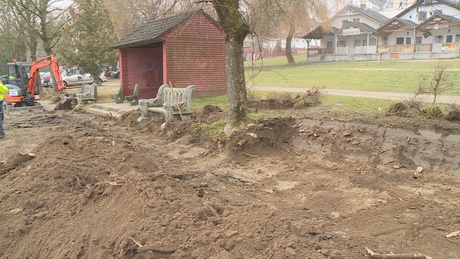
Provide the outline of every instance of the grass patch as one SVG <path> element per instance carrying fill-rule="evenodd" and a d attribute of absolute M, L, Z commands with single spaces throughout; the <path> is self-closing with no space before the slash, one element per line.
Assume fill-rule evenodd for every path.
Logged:
<path fill-rule="evenodd" d="M 432 70 L 436 65 L 441 64 L 445 65 L 449 68 L 454 69 L 460 68 L 460 59 L 451 59 L 447 60 L 420 60 L 416 61 L 408 60 L 396 60 L 374 61 L 333 62 L 315 63 L 307 64 L 313 69 L 349 69 L 354 68 L 381 69 L 391 70 L 390 69 L 428 70 Z M 249 70 L 252 66 L 261 67 L 283 66 L 289 65 L 285 56 L 279 56 L 277 57 L 269 57 L 262 60 L 249 61 L 245 61 L 244 65 Z M 306 54 L 298 54 L 293 56 L 297 65 L 305 65 L 307 60 Z"/>
<path fill-rule="evenodd" d="M 224 95 L 220 96 L 208 97 L 192 98 L 191 107 L 192 105 L 192 110 L 197 111 L 202 111 L 203 107 L 206 105 L 214 105 L 218 106 L 223 110 L 227 110 L 228 108 L 228 100 L 227 95 Z"/>
<path fill-rule="evenodd" d="M 250 61 L 245 61 L 244 63 L 245 67 L 249 68 L 253 66 L 260 67 L 279 66 L 288 65 L 288 62 L 286 56 L 279 56 L 275 57 L 271 57 L 258 60 Z M 293 55 L 296 64 L 305 64 L 307 59 L 305 52 L 304 54 L 299 54 Z"/>
<path fill-rule="evenodd" d="M 321 100 L 322 102 L 319 106 L 334 108 L 338 109 L 343 112 L 360 111 L 373 111 L 379 114 L 383 110 L 391 105 L 396 102 L 393 100 L 389 100 L 375 99 L 355 97 L 336 96 L 332 95 L 323 95 Z"/>
<path fill-rule="evenodd" d="M 441 64 L 446 67 L 446 73 L 449 78 L 457 87 L 445 92 L 448 94 L 460 94 L 460 74 L 456 70 L 460 69 L 460 60 L 446 61 L 398 61 L 372 62 L 337 62 L 313 64 L 294 66 L 281 66 L 265 67 L 261 70 L 247 68 L 246 73 L 247 85 L 271 86 L 282 87 L 295 87 L 310 88 L 314 87 L 338 89 L 359 90 L 388 92 L 411 93 L 416 91 L 419 84 L 419 80 L 423 77 L 431 78 L 433 74 L 435 66 Z"/>
<path fill-rule="evenodd" d="M 213 142 L 224 142 L 227 140 L 227 136 L 223 133 L 224 128 L 227 122 L 227 117 L 223 118 L 210 124 L 202 123 L 197 123 L 193 124 L 191 130 L 192 132 L 196 132 L 199 130 L 205 131 L 204 132 L 208 135 L 206 136 L 210 136 Z"/>
<path fill-rule="evenodd" d="M 321 97 L 321 103 L 317 107 L 322 107 L 337 108 L 343 111 L 362 111 L 371 110 L 378 111 L 383 108 L 388 107 L 396 101 L 390 100 L 364 98 L 354 97 L 338 96 L 323 94 Z M 192 104 L 193 109 L 197 111 L 202 110 L 205 105 L 210 104 L 217 105 L 226 112 L 228 109 L 227 96 L 218 96 L 216 97 L 210 97 L 193 99 Z M 257 99 L 261 100 L 274 95 L 273 92 L 267 91 L 248 91 L 249 98 Z M 280 96 L 288 94 L 294 97 L 299 93 L 287 92 L 277 92 L 275 96 Z M 261 118 L 259 117 L 265 113 L 249 114 L 255 118 Z M 279 115 L 278 113 L 274 115 L 269 115 L 275 117 Z"/>

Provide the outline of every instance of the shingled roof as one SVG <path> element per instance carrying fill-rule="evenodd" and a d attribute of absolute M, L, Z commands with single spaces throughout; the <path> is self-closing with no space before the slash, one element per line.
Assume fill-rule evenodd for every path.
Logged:
<path fill-rule="evenodd" d="M 344 29 L 349 28 L 358 28 L 363 31 L 370 33 L 374 32 L 375 30 L 375 28 L 373 28 L 370 26 L 364 23 L 355 22 L 351 21 L 349 21 L 336 32 L 339 34 L 341 34 L 342 33 Z"/>
<path fill-rule="evenodd" d="M 200 9 L 164 18 L 163 19 L 151 20 L 145 23 L 137 28 L 131 33 L 126 36 L 110 47 L 116 49 L 131 47 L 136 47 L 143 46 L 159 42 L 161 41 L 161 37 L 169 32 L 184 22 L 188 20 L 193 16 L 198 13 L 202 12 L 207 16 L 205 12 Z M 212 20 L 212 19 L 208 16 Z"/>
<path fill-rule="evenodd" d="M 348 7 L 354 10 L 371 19 L 372 19 L 378 23 L 382 24 L 388 21 L 389 19 L 389 18 L 377 12 L 370 10 L 364 9 L 350 5 L 346 7 Z"/>
<path fill-rule="evenodd" d="M 424 0 L 418 0 L 413 4 L 398 14 L 396 17 L 401 17 L 413 10 L 418 8 L 422 6 L 432 6 L 435 4 L 444 4 L 452 7 L 458 9 L 460 8 L 460 4 L 455 1 L 449 0 L 428 0 L 422 1 Z"/>
<path fill-rule="evenodd" d="M 322 25 L 319 26 L 310 32 L 306 35 L 301 38 L 308 39 L 321 39 L 325 36 L 328 35 L 332 35 L 338 31 L 338 29 L 334 27 L 326 27 Z"/>

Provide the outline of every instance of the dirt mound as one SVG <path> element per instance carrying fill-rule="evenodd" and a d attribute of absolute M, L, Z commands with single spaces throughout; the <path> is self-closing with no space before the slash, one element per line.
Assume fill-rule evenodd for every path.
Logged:
<path fill-rule="evenodd" d="M 407 116 L 409 112 L 409 107 L 405 104 L 401 102 L 397 102 L 389 107 L 387 111 L 387 115 L 388 115 Z"/>
<path fill-rule="evenodd" d="M 200 120 L 210 124 L 211 123 L 213 123 L 223 118 L 228 114 L 224 112 L 223 112 L 221 108 L 217 106 L 213 105 L 205 105 L 202 112 Z"/>
<path fill-rule="evenodd" d="M 455 121 L 460 122 L 460 110 L 458 109 L 452 109 L 451 112 L 450 110 L 446 116 L 446 119 L 450 121 Z"/>
<path fill-rule="evenodd" d="M 277 152 L 285 146 L 290 143 L 295 134 L 295 120 L 292 118 L 275 118 L 273 119 L 266 119 L 257 121 L 254 123 L 248 124 L 244 130 L 240 130 L 234 133 L 228 145 L 235 153 L 244 152 L 249 154 L 252 152 L 260 154 L 261 153 L 270 153 L 274 151 Z"/>
<path fill-rule="evenodd" d="M 278 109 L 299 108 L 311 107 L 320 103 L 321 93 L 321 89 L 315 88 L 308 90 L 304 92 L 299 93 L 294 96 L 288 93 L 279 94 L 279 93 L 270 94 L 267 98 L 263 99 L 255 98 L 250 98 L 248 102 L 248 106 L 257 110 L 262 109 L 273 109 L 280 110 Z"/>
<path fill-rule="evenodd" d="M 367 150 L 369 154 L 389 158 L 386 154 L 393 150 L 399 150 L 402 157 L 419 157 L 416 147 L 423 150 L 424 137 L 433 143 L 430 148 L 444 148 L 445 157 L 455 157 L 458 151 L 457 140 L 446 131 L 443 135 L 421 131 L 405 133 L 391 127 L 358 125 L 329 118 L 325 121 L 287 118 L 277 118 L 258 121 L 237 132 L 224 148 L 211 147 L 201 131 L 199 141 L 193 142 L 197 131 L 191 130 L 194 122 L 171 121 L 162 126 L 162 122 L 134 123 L 138 115 L 128 114 L 117 120 L 77 112 L 57 113 L 52 115 L 6 119 L 7 137 L 0 148 L 2 159 L 21 153 L 33 153 L 35 157 L 21 163 L 0 176 L 0 228 L 4 230 L 0 240 L 0 258 L 361 258 L 366 254 L 365 246 L 379 253 L 420 253 L 440 258 L 460 258 L 460 239 L 446 236 L 460 229 L 460 219 L 457 214 L 460 200 L 460 178 L 438 163 L 436 168 L 424 167 L 417 178 L 413 177 L 416 164 L 407 160 L 394 161 L 379 159 L 361 160 L 364 156 L 359 150 Z M 393 136 L 396 142 L 386 142 L 384 137 Z M 399 146 L 397 141 L 407 142 Z M 215 109 L 210 114 L 220 113 Z"/>
<path fill-rule="evenodd" d="M 207 116 L 212 113 L 217 113 L 215 112 L 219 113 L 224 111 L 219 107 L 214 105 L 205 105 L 203 108 L 202 114 L 203 116 Z"/>

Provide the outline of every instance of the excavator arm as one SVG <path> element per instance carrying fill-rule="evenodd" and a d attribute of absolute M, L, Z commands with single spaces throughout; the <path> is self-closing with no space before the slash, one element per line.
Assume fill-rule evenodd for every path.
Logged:
<path fill-rule="evenodd" d="M 46 67 L 50 67 L 57 84 L 60 94 L 61 103 L 56 106 L 55 110 L 67 109 L 66 110 L 72 109 L 72 104 L 75 96 L 68 94 L 64 85 L 58 62 L 55 55 L 52 54 L 48 56 L 37 60 L 30 64 L 26 67 L 30 66 L 30 73 L 26 84 L 24 78 L 25 73 L 20 70 L 16 73 L 22 73 L 19 80 L 15 80 L 10 84 L 6 84 L 10 91 L 5 96 L 6 101 L 5 110 L 8 115 L 40 111 L 44 111 L 42 105 L 38 102 L 36 102 L 36 96 L 39 91 L 36 91 L 37 85 L 39 78 L 39 69 Z M 10 64 L 15 66 L 16 70 L 19 68 L 23 70 L 26 66 L 19 65 L 15 63 Z"/>
<path fill-rule="evenodd" d="M 66 89 L 64 85 L 63 86 L 63 81 L 59 66 L 55 55 L 51 54 L 51 55 L 39 59 L 33 62 L 30 71 L 30 78 L 28 82 L 27 92 L 32 95 L 39 79 L 39 69 L 49 66 L 50 67 L 57 84 L 58 89 L 62 93 L 66 93 Z"/>
<path fill-rule="evenodd" d="M 51 54 L 50 56 L 44 57 L 33 62 L 30 71 L 30 78 L 28 83 L 27 92 L 31 95 L 36 87 L 36 83 L 39 79 L 39 69 L 45 67 L 49 66 L 50 67 L 57 84 L 58 89 L 60 93 L 61 104 L 56 107 L 56 109 L 72 109 L 72 101 L 74 100 L 74 96 L 67 93 L 66 88 L 63 83 L 62 74 L 61 76 L 60 68 L 55 55 Z"/>

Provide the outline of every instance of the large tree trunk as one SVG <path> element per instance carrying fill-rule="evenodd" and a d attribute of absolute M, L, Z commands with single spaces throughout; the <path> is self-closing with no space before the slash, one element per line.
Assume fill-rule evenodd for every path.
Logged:
<path fill-rule="evenodd" d="M 228 121 L 224 131 L 228 134 L 230 134 L 235 126 L 237 126 L 246 120 L 247 116 L 247 96 L 244 72 L 243 45 L 244 40 L 249 31 L 248 24 L 239 11 L 239 0 L 216 0 L 212 2 L 218 16 L 219 24 L 222 31 L 225 37 L 226 49 L 226 74 L 227 82 L 228 102 L 229 106 L 228 111 Z"/>
<path fill-rule="evenodd" d="M 290 19 L 290 23 L 288 35 L 286 38 L 286 50 L 285 54 L 289 65 L 294 65 L 295 63 L 294 56 L 293 58 L 292 50 L 291 46 L 293 37 L 295 32 L 295 24 L 294 19 L 292 16 Z"/>
<path fill-rule="evenodd" d="M 227 82 L 228 104 L 228 118 L 227 131 L 242 122 L 246 119 L 247 113 L 246 109 L 247 97 L 244 69 L 243 46 L 243 40 L 230 37 L 226 41 L 226 68 Z"/>

